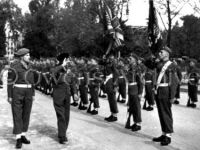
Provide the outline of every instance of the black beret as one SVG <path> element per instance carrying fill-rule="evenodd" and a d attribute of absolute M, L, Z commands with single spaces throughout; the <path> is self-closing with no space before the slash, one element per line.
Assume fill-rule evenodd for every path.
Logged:
<path fill-rule="evenodd" d="M 21 57 L 19 56 L 23 56 L 30 52 L 30 50 L 26 48 L 22 48 L 20 49 L 16 52 L 15 53 L 14 52 L 15 56 Z"/>
<path fill-rule="evenodd" d="M 63 62 L 64 59 L 69 57 L 69 54 L 67 53 L 62 53 L 58 55 L 57 58 L 57 59 L 59 62 Z"/>

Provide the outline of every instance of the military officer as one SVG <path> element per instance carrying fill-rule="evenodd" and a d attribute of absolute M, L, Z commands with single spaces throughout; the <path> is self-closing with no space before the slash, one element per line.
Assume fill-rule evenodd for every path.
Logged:
<path fill-rule="evenodd" d="M 176 77 L 175 78 L 176 66 L 169 59 L 171 53 L 171 49 L 166 46 L 159 52 L 160 65 L 157 65 L 161 67 L 157 68 L 157 77 L 155 91 L 155 98 L 157 106 L 160 123 L 161 124 L 162 134 L 160 137 L 153 138 L 154 143 L 155 142 L 160 142 L 162 146 L 165 146 L 171 143 L 171 135 L 173 132 L 173 119 L 171 107 L 175 97 L 177 85 L 178 85 L 178 81 Z"/>
<path fill-rule="evenodd" d="M 29 63 L 30 59 L 29 49 L 25 48 L 21 48 L 14 54 L 19 57 L 19 61 L 14 62 L 16 63 L 11 64 L 11 69 L 9 69 L 8 78 L 8 102 L 11 104 L 13 117 L 13 121 L 14 125 L 13 132 L 16 136 L 16 148 L 19 148 L 18 149 L 22 147 L 22 144 L 30 144 L 30 142 L 26 137 L 26 133 L 28 130 L 31 111 L 32 107 L 32 103 L 34 99 L 35 94 L 34 91 L 34 85 L 33 87 L 34 81 L 34 75 L 32 71 L 31 72 L 31 67 Z"/>
<path fill-rule="evenodd" d="M 70 63 L 69 54 L 67 53 L 63 53 L 59 55 L 58 55 L 57 59 L 59 62 L 58 66 L 55 66 L 57 67 L 51 69 L 51 73 L 53 80 L 53 102 L 56 113 L 57 118 L 58 134 L 59 143 L 61 144 L 65 144 L 68 140 L 66 134 L 66 132 L 68 128 L 70 116 L 70 99 L 71 95 L 70 91 L 70 85 L 76 85 L 74 84 L 73 84 L 72 75 L 70 75 L 70 71 L 68 67 L 68 63 Z M 73 98 L 78 99 L 78 96 L 76 91 Z"/>

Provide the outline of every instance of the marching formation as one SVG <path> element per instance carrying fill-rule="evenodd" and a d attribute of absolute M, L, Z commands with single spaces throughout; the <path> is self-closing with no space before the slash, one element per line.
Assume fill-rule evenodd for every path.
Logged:
<path fill-rule="evenodd" d="M 30 142 L 26 137 L 26 133 L 28 129 L 32 105 L 34 99 L 35 89 L 53 97 L 53 105 L 57 116 L 58 138 L 59 143 L 63 144 L 68 141 L 66 134 L 70 118 L 70 105 L 76 107 L 80 110 L 93 115 L 97 115 L 100 108 L 99 97 L 107 98 L 110 111 L 110 116 L 105 116 L 105 121 L 110 122 L 114 122 L 118 120 L 117 116 L 119 111 L 117 102 L 127 104 L 128 115 L 125 128 L 130 129 L 134 132 L 142 129 L 142 121 L 141 108 L 151 112 L 156 102 L 162 132 L 161 136 L 152 139 L 155 142 L 160 142 L 163 147 L 171 143 L 171 135 L 174 131 L 173 130 L 172 104 L 178 104 L 180 96 L 180 86 L 182 78 L 180 68 L 176 62 L 170 60 L 171 50 L 167 47 L 163 47 L 159 53 L 157 58 L 152 58 L 145 61 L 134 54 L 131 54 L 124 58 L 117 58 L 111 54 L 106 58 L 102 59 L 94 58 L 74 58 L 65 53 L 60 54 L 56 59 L 34 60 L 30 60 L 29 49 L 24 48 L 20 49 L 15 53 L 16 59 L 10 65 L 8 69 L 8 101 L 11 105 L 12 109 L 14 127 L 13 132 L 16 136 L 16 148 L 21 148 L 23 144 L 30 144 Z M 196 107 L 199 76 L 199 70 L 195 67 L 196 61 L 191 58 L 189 65 L 188 78 L 188 92 L 189 98 L 187 107 Z M 144 92 L 145 103 L 141 107 L 141 98 Z"/>

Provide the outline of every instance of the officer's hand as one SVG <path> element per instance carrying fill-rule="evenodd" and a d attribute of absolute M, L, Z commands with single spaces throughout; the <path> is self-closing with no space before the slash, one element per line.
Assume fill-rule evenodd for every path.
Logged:
<path fill-rule="evenodd" d="M 32 96 L 32 100 L 35 101 L 35 96 Z"/>
<path fill-rule="evenodd" d="M 12 102 L 12 98 L 8 97 L 7 101 L 9 101 L 7 102 L 11 104 Z"/>
<path fill-rule="evenodd" d="M 67 65 L 70 61 L 69 60 L 65 58 L 63 61 L 62 65 L 63 67 Z"/>
<path fill-rule="evenodd" d="M 76 94 L 74 94 L 74 100 L 77 101 L 79 100 L 79 96 Z"/>

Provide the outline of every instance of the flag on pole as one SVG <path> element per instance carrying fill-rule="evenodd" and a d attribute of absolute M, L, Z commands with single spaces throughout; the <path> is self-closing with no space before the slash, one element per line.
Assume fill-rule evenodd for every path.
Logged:
<path fill-rule="evenodd" d="M 155 9 L 153 0 L 149 0 L 149 14 L 148 29 L 148 36 L 149 46 L 152 52 L 155 53 L 158 51 L 161 45 L 162 41 L 162 37 L 160 29 L 158 23 L 157 14 L 156 16 L 156 11 Z"/>
<path fill-rule="evenodd" d="M 122 30 L 120 26 L 119 19 L 116 15 L 113 15 L 111 10 L 108 5 L 103 1 L 105 0 L 102 0 L 100 1 L 102 6 L 103 6 L 105 13 L 106 22 L 107 30 L 109 34 L 110 36 L 111 34 L 112 40 L 115 42 L 113 43 L 115 47 L 118 47 L 122 45 L 122 41 L 124 41 L 123 31 Z"/>

